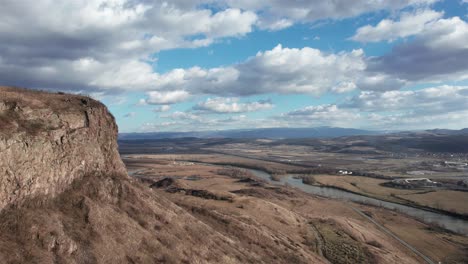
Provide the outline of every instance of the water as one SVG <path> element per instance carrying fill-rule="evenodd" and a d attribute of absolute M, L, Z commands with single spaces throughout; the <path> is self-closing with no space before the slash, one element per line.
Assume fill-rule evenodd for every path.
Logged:
<path fill-rule="evenodd" d="M 332 188 L 307 185 L 302 183 L 302 179 L 297 179 L 290 175 L 282 178 L 280 182 L 272 181 L 270 176 L 267 172 L 251 169 L 247 169 L 256 176 L 265 180 L 272 184 L 279 185 L 285 185 L 287 184 L 308 193 L 330 198 L 356 202 L 366 204 L 382 207 L 400 212 L 416 218 L 423 222 L 430 224 L 435 224 L 451 231 L 461 234 L 468 235 L 468 221 L 445 215 L 407 206 L 384 201 L 344 191 Z"/>

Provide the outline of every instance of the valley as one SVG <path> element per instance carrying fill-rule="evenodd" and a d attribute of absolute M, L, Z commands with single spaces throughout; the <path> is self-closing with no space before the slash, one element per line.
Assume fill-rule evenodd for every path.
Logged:
<path fill-rule="evenodd" d="M 131 175 L 184 208 L 209 225 L 215 225 L 219 231 L 243 240 L 243 243 L 254 244 L 250 233 L 239 235 L 248 223 L 254 222 L 287 236 L 289 241 L 298 247 L 294 250 L 303 250 L 307 240 L 304 236 L 304 226 L 309 226 L 315 239 L 310 243 L 314 246 L 309 248 L 332 263 L 373 263 L 378 262 L 423 263 L 461 263 L 466 257 L 468 242 L 465 215 L 467 205 L 441 201 L 442 196 L 448 201 L 456 197 L 462 202 L 467 192 L 442 188 L 431 190 L 390 188 L 382 184 L 398 177 L 398 172 L 415 160 L 404 160 L 399 163 L 397 159 L 381 159 L 388 170 L 377 171 L 377 162 L 364 163 L 370 156 L 361 154 L 348 155 L 320 152 L 312 153 L 307 146 L 270 146 L 274 140 L 243 140 L 235 143 L 220 139 L 175 139 L 147 141 L 120 141 L 120 153 Z M 404 212 L 341 198 L 329 198 L 323 193 L 310 194 L 304 186 L 305 177 L 313 177 L 312 187 L 327 186 L 350 193 L 410 207 L 406 210 L 425 212 L 454 220 L 454 226 L 461 225 L 451 231 L 446 229 L 439 224 L 409 215 Z M 343 175 L 338 172 L 343 170 L 356 171 L 365 176 Z M 437 176 L 450 178 L 455 171 L 447 171 Z M 344 250 L 337 245 L 349 245 L 350 251 Z M 358 164 L 353 164 L 351 160 L 359 160 Z M 401 168 L 392 171 L 387 168 Z M 411 258 L 402 257 L 408 253 Z M 425 162 L 421 158 L 416 162 Z"/>

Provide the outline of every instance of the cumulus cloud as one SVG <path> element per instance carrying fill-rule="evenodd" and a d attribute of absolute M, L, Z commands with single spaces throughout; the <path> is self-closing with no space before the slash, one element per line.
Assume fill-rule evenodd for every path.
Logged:
<path fill-rule="evenodd" d="M 252 118 L 242 114 L 240 115 L 234 115 L 227 118 L 223 116 L 219 116 L 205 115 L 188 111 L 184 112 L 180 111 L 159 116 L 165 120 L 159 123 L 153 123 L 149 122 L 142 125 L 139 130 L 140 132 L 159 131 L 196 131 L 226 129 L 238 129 L 242 128 L 247 129 L 255 128 L 278 127 L 283 127 L 289 125 L 285 121 L 278 118 Z"/>
<path fill-rule="evenodd" d="M 223 119 L 219 120 L 219 122 L 224 123 L 231 123 L 243 122 L 248 121 L 248 117 L 245 115 L 236 115 L 238 116 L 233 116 L 226 119 Z"/>
<path fill-rule="evenodd" d="M 281 114 L 279 118 L 288 126 L 305 127 L 329 125 L 334 126 L 350 127 L 374 129 L 415 129 L 445 127 L 450 128 L 468 127 L 468 86 L 456 86 L 442 85 L 418 90 L 396 91 L 363 91 L 342 103 L 310 106 Z"/>
<path fill-rule="evenodd" d="M 414 35 L 411 41 L 399 43 L 387 54 L 375 57 L 366 57 L 362 49 L 346 52 L 328 53 L 310 47 L 298 48 L 288 48 L 278 45 L 273 49 L 261 52 L 243 62 L 229 66 L 207 69 L 196 67 L 185 69 L 176 69 L 164 74 L 155 76 L 154 87 L 158 90 L 166 90 L 183 89 L 193 94 L 211 94 L 221 96 L 241 96 L 271 93 L 305 93 L 315 95 L 320 95 L 328 92 L 345 93 L 356 89 L 372 91 L 381 91 L 398 90 L 412 83 L 419 82 L 438 82 L 446 80 L 461 80 L 468 79 L 468 23 L 458 17 L 440 18 L 442 13 L 428 10 L 416 11 L 417 21 L 410 21 L 408 13 L 403 14 L 398 22 L 387 22 L 388 39 Z M 377 41 L 383 39 L 385 35 L 375 35 L 369 38 Z M 379 29 L 386 23 L 381 22 L 373 30 Z M 358 32 L 359 39 L 364 36 Z M 412 26 L 413 22 L 420 26 Z"/>
<path fill-rule="evenodd" d="M 202 117 L 193 113 L 187 112 L 177 111 L 170 114 L 163 116 L 163 117 L 172 119 L 173 120 L 201 120 L 202 118 Z"/>
<path fill-rule="evenodd" d="M 351 39 L 356 41 L 365 42 L 377 42 L 385 40 L 393 41 L 399 38 L 403 38 L 417 34 L 432 26 L 432 23 L 443 16 L 443 12 L 438 12 L 431 10 L 420 10 L 412 13 L 404 12 L 400 15 L 400 20 L 396 21 L 385 19 L 381 21 L 375 26 L 367 25 L 358 29 L 355 35 Z"/>
<path fill-rule="evenodd" d="M 156 85 L 158 90 L 169 90 L 177 88 L 186 90 L 195 93 L 211 94 L 227 96 L 231 95 L 240 96 L 269 93 L 305 93 L 319 95 L 336 87 L 340 89 L 344 84 L 349 87 L 343 89 L 350 90 L 353 82 L 357 81 L 366 67 L 362 50 L 354 50 L 350 52 L 340 52 L 336 54 L 329 54 L 313 48 L 305 47 L 301 49 L 292 48 L 284 48 L 278 44 L 274 49 L 263 52 L 259 52 L 253 57 L 241 63 L 231 66 L 218 68 L 204 69 L 197 67 L 186 69 L 177 69 L 162 75 Z"/>
<path fill-rule="evenodd" d="M 134 112 L 130 112 L 126 114 L 125 113 L 124 118 L 129 118 L 137 116 L 136 115 L 136 113 Z"/>
<path fill-rule="evenodd" d="M 243 9 L 256 11 L 262 14 L 259 19 L 260 27 L 273 29 L 278 28 L 283 28 L 292 24 L 283 21 L 307 22 L 311 22 L 323 19 L 343 19 L 357 16 L 365 13 L 382 10 L 397 10 L 409 6 L 426 6 L 438 1 L 436 0 L 389 0 L 379 1 L 357 0 L 353 1 L 345 0 L 326 1 L 318 0 L 301 1 L 279 0 L 225 0 L 229 6 Z"/>
<path fill-rule="evenodd" d="M 362 117 L 369 127 L 379 128 L 404 129 L 448 127 L 468 127 L 468 86 L 458 86 L 442 85 L 418 90 L 377 92 L 375 91 L 364 91 L 343 103 L 338 107 L 352 111 L 359 111 Z"/>
<path fill-rule="evenodd" d="M 372 91 L 364 91 L 348 100 L 344 105 L 349 108 L 357 108 L 361 111 L 377 112 L 388 111 L 408 111 L 425 115 L 431 115 L 434 113 L 446 113 L 456 111 L 460 111 L 468 109 L 468 86 L 454 86 L 444 85 L 442 86 L 432 87 L 419 90 L 409 91 L 388 91 L 383 93 Z"/>
<path fill-rule="evenodd" d="M 175 91 L 170 91 L 166 92 L 152 91 L 147 93 L 148 97 L 148 98 L 143 100 L 143 102 L 147 104 L 162 105 L 172 104 L 182 102 L 187 100 L 190 96 L 191 95 L 187 92 L 182 90 L 179 90 Z"/>
<path fill-rule="evenodd" d="M 361 72 L 366 66 L 362 50 L 328 54 L 314 48 L 290 49 L 279 46 L 271 50 L 260 53 L 246 61 L 230 66 L 208 69 L 195 68 L 174 70 L 164 74 L 155 73 L 153 65 L 157 60 L 154 54 L 162 50 L 178 48 L 193 48 L 210 45 L 221 38 L 243 36 L 254 30 L 255 26 L 261 29 L 279 30 L 297 23 L 311 22 L 321 19 L 341 19 L 383 9 L 396 10 L 409 6 L 426 6 L 435 0 L 361 1 L 348 1 L 342 0 L 333 2 L 270 0 L 243 1 L 181 0 L 172 1 L 114 0 L 81 0 L 57 3 L 45 0 L 38 0 L 32 5 L 26 0 L 9 1 L 2 3 L 0 29 L 0 80 L 5 84 L 40 88 L 90 92 L 103 91 L 108 93 L 129 90 L 139 90 L 164 92 L 178 90 L 185 90 L 194 94 L 200 93 L 227 96 L 238 96 L 265 93 L 300 93 L 321 94 L 328 91 L 347 92 L 367 84 Z M 381 85 L 386 90 L 400 88 L 398 82 L 394 82 L 391 88 Z M 380 69 L 377 59 L 373 69 Z M 47 16 L 42 15 L 47 9 Z"/>
<path fill-rule="evenodd" d="M 265 19 L 267 20 L 262 20 L 257 23 L 257 26 L 262 29 L 266 29 L 272 31 L 276 31 L 284 29 L 294 25 L 294 21 L 289 19 Z"/>
<path fill-rule="evenodd" d="M 376 129 L 385 129 L 400 130 L 404 129 L 409 130 L 431 129 L 438 128 L 459 129 L 467 126 L 468 111 L 458 111 L 460 112 L 439 113 L 435 113 L 431 115 L 424 115 L 412 114 L 411 112 L 387 114 L 377 113 L 370 113 L 368 116 L 369 127 Z"/>
<path fill-rule="evenodd" d="M 363 76 L 357 80 L 356 86 L 361 90 L 387 91 L 390 90 L 397 90 L 403 87 L 407 84 L 407 80 L 401 79 L 397 76 L 393 76 L 376 72 L 364 72 Z M 344 92 L 349 91 L 348 89 Z"/>
<path fill-rule="evenodd" d="M 5 84 L 52 89 L 87 90 L 94 91 L 104 89 L 150 89 L 158 76 L 149 64 L 153 62 L 152 54 L 162 50 L 178 48 L 192 48 L 209 45 L 219 38 L 242 36 L 252 31 L 258 17 L 253 11 L 244 11 L 234 8 L 228 8 L 215 12 L 207 8 L 200 8 L 201 1 L 147 1 L 113 0 L 83 0 L 56 2 L 45 0 L 34 1 L 18 0 L 13 1 L 7 0 L 2 3 L 0 29 L 0 79 Z"/>
<path fill-rule="evenodd" d="M 166 112 L 170 110 L 171 109 L 170 105 L 162 105 L 155 107 L 153 110 L 153 112 Z"/>
<path fill-rule="evenodd" d="M 457 80 L 463 80 L 468 78 L 468 23 L 458 17 L 454 17 L 446 19 L 439 19 L 431 23 L 431 27 L 425 27 L 420 33 L 415 36 L 413 41 L 400 44 L 394 47 L 391 52 L 380 57 L 371 58 L 367 61 L 368 67 L 368 71 L 383 74 L 410 81 L 430 81 Z"/>
<path fill-rule="evenodd" d="M 238 113 L 253 112 L 257 111 L 270 109 L 274 106 L 270 100 L 263 100 L 254 102 L 240 103 L 238 98 L 210 98 L 205 101 L 199 103 L 193 107 L 193 110 L 216 113 Z"/>
<path fill-rule="evenodd" d="M 355 122 L 361 117 L 357 111 L 350 111 L 346 109 L 342 109 L 338 106 L 333 104 L 329 104 L 325 105 L 309 106 L 296 110 L 284 113 L 279 117 L 287 121 L 293 126 L 306 126 L 310 127 L 317 126 L 336 126 L 349 127 L 355 125 Z"/>
<path fill-rule="evenodd" d="M 458 128 L 468 126 L 468 86 L 456 86 L 442 85 L 418 90 L 394 91 L 363 91 L 342 103 L 317 105 L 308 106 L 278 115 L 269 116 L 259 119 L 244 115 L 233 116 L 226 118 L 214 118 L 210 115 L 206 115 L 207 112 L 197 111 L 175 112 L 161 116 L 167 119 L 165 130 L 206 130 L 224 128 L 249 128 L 272 127 L 299 127 L 332 126 L 374 129 L 415 129 L 444 127 L 449 128 Z"/>

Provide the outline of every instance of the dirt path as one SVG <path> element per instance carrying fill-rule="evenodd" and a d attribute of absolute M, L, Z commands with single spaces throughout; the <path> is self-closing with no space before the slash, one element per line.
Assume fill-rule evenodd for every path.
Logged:
<path fill-rule="evenodd" d="M 318 254 L 322 257 L 324 257 L 322 250 L 322 249 L 324 246 L 322 237 L 320 233 L 316 227 L 312 224 L 310 224 L 312 232 L 313 232 L 315 237 L 316 237 L 316 242 L 317 250 Z"/>
<path fill-rule="evenodd" d="M 400 238 L 388 229 L 367 215 L 365 214 L 360 210 L 356 208 L 351 206 L 352 209 L 360 215 L 368 220 L 377 226 L 381 230 L 395 239 L 403 245 L 423 259 L 426 263 L 431 264 L 436 264 L 435 262 L 418 250 Z"/>

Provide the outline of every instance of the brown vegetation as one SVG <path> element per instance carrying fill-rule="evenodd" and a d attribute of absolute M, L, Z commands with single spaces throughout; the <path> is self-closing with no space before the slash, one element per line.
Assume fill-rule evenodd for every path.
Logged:
<path fill-rule="evenodd" d="M 186 160 L 213 161 L 213 155 L 180 156 L 176 159 L 168 156 L 146 155 L 129 157 L 125 160 L 129 168 L 136 171 L 134 178 L 126 176 L 117 152 L 116 140 L 117 128 L 113 118 L 104 106 L 86 97 L 58 94 L 50 94 L 10 88 L 0 88 L 0 113 L 0 165 L 7 170 L 0 170 L 0 194 L 4 203 L 0 210 L 0 258 L 1 263 L 255 263 L 419 263 L 418 257 L 354 211 L 346 203 L 310 196 L 292 188 L 273 186 L 258 180 L 245 171 L 193 163 Z M 423 250 L 437 248 L 431 255 L 434 260 L 447 262 L 464 258 L 463 248 L 468 244 L 465 237 L 440 232 L 396 213 L 365 207 L 365 211 L 403 237 Z M 216 155 L 217 164 L 238 164 L 271 172 L 278 175 L 301 168 L 292 165 Z M 431 245 L 415 243 L 414 238 L 422 238 Z M 429 235 L 437 231 L 437 240 Z M 402 220 L 405 226 L 398 228 Z"/>
<path fill-rule="evenodd" d="M 302 178 L 302 182 L 305 184 L 312 185 L 316 184 L 316 180 L 315 180 L 314 176 L 310 175 L 306 175 L 301 177 Z"/>

